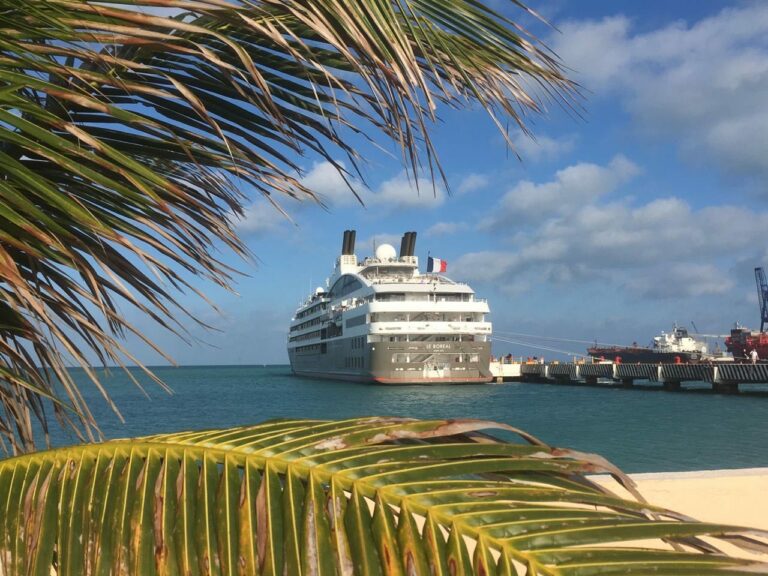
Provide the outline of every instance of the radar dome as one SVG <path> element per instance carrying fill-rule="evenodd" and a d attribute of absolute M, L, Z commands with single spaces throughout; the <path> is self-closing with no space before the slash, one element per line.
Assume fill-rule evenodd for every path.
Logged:
<path fill-rule="evenodd" d="M 397 255 L 395 248 L 389 244 L 382 244 L 377 247 L 375 254 L 376 258 L 383 261 L 395 259 Z"/>
<path fill-rule="evenodd" d="M 324 293 L 325 289 L 321 287 L 317 287 L 315 290 L 315 294 L 318 295 Z"/>

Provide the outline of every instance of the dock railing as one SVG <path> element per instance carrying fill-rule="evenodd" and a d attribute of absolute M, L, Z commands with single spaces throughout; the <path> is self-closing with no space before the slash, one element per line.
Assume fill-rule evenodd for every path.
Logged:
<path fill-rule="evenodd" d="M 545 362 L 521 360 L 517 362 L 513 359 L 503 357 L 491 362 L 491 371 L 496 381 L 518 380 L 532 382 L 554 382 L 578 384 L 605 384 L 620 383 L 625 386 L 631 386 L 637 381 L 645 381 L 662 384 L 666 390 L 679 390 L 684 382 L 708 382 L 716 392 L 731 393 L 739 392 L 739 385 L 754 384 L 768 384 L 768 363 L 749 364 L 728 362 L 718 362 L 691 364 L 670 363 L 660 364 L 624 364 L 605 361 L 593 362 Z"/>

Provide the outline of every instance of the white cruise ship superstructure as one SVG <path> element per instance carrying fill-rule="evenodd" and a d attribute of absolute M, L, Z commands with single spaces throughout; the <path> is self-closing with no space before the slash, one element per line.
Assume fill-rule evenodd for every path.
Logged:
<path fill-rule="evenodd" d="M 489 366 L 491 326 L 488 303 L 478 298 L 468 285 L 452 281 L 443 275 L 420 273 L 415 250 L 416 232 L 407 232 L 403 236 L 399 253 L 389 244 L 379 245 L 374 256 L 359 261 L 354 252 L 356 231 L 344 231 L 342 251 L 325 288 L 317 288 L 297 310 L 290 324 L 287 346 L 292 369 L 297 375 L 388 384 L 471 383 L 491 381 Z"/>

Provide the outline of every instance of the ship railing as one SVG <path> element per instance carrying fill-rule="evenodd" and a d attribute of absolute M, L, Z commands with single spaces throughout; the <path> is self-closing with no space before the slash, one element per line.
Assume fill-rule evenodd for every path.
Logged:
<path fill-rule="evenodd" d="M 424 303 L 444 305 L 462 304 L 460 305 L 480 303 L 487 304 L 487 300 L 474 298 L 461 298 L 451 295 L 446 295 L 442 293 L 420 292 L 410 292 L 403 294 L 380 292 L 373 301 L 378 303 L 383 302 L 393 302 Z"/>
<path fill-rule="evenodd" d="M 432 334 L 449 333 L 459 333 L 463 332 L 471 334 L 479 333 L 490 334 L 492 330 L 492 326 L 490 322 L 475 321 L 465 322 L 436 321 L 422 322 L 411 322 L 403 321 L 399 322 L 387 321 L 381 322 L 370 322 L 370 333 L 385 333 L 392 330 L 411 332 L 415 334 L 427 332 Z"/>
<path fill-rule="evenodd" d="M 389 259 L 381 259 L 374 256 L 367 256 L 360 262 L 364 266 L 374 266 L 378 265 L 389 266 L 396 266 L 400 265 L 413 266 L 418 265 L 418 256 L 408 256 Z"/>
<path fill-rule="evenodd" d="M 441 276 L 431 275 L 412 276 L 404 275 L 378 275 L 376 276 L 366 276 L 371 283 L 372 284 L 389 284 L 399 282 L 406 280 L 410 283 L 417 284 L 426 284 L 439 283 L 462 286 L 468 286 L 467 283 L 455 281 Z"/>

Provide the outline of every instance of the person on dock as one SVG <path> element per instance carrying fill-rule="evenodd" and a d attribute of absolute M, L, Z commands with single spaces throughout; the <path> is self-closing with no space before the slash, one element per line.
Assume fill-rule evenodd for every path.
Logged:
<path fill-rule="evenodd" d="M 756 364 L 759 359 L 758 354 L 756 349 L 752 349 L 749 354 L 751 361 L 752 364 Z"/>

